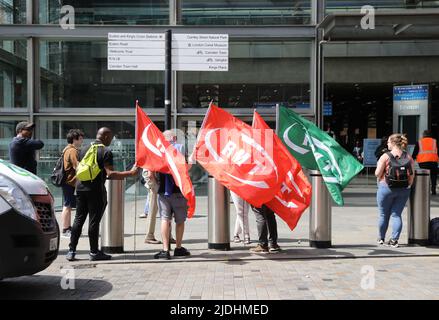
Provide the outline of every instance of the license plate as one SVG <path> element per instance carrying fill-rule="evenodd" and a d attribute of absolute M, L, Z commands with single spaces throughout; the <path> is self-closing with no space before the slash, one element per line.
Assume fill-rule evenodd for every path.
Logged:
<path fill-rule="evenodd" d="M 57 237 L 50 239 L 49 247 L 49 251 L 53 251 L 57 249 L 58 245 L 58 237 Z"/>

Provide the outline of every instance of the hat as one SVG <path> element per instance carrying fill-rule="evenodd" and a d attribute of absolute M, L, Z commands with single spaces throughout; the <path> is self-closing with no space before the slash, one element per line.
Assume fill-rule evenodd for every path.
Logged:
<path fill-rule="evenodd" d="M 34 129 L 35 125 L 34 123 L 30 123 L 25 121 L 18 123 L 16 127 L 16 132 L 17 134 L 21 132 L 21 131 L 25 129 L 32 130 Z"/>

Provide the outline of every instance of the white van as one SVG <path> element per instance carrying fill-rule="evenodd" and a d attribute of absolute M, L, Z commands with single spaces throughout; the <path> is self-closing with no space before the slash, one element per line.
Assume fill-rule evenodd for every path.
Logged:
<path fill-rule="evenodd" d="M 0 159 L 0 279 L 25 275 L 30 275 L 41 271 L 48 267 L 57 257 L 59 245 L 59 228 L 54 213 L 54 200 L 45 182 L 33 174 L 6 161 Z"/>

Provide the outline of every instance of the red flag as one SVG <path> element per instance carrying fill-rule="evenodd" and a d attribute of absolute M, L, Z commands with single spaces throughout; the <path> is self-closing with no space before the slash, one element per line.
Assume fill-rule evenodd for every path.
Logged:
<path fill-rule="evenodd" d="M 195 210 L 195 193 L 188 172 L 188 166 L 183 155 L 171 145 L 171 143 L 165 139 L 162 133 L 147 116 L 136 102 L 136 124 L 137 128 L 136 135 L 136 166 L 155 172 L 160 172 L 172 175 L 176 185 L 179 187 L 183 195 L 188 200 L 188 217 L 191 218 Z"/>
<path fill-rule="evenodd" d="M 277 135 L 275 135 L 274 138 L 277 152 L 278 152 L 288 155 L 289 160 L 288 164 L 290 167 L 282 186 L 277 194 L 273 199 L 265 204 L 287 223 L 291 230 L 294 230 L 301 216 L 309 205 L 311 200 L 311 192 L 312 188 L 299 163 L 289 152 Z M 252 127 L 256 129 L 270 129 L 260 115 L 255 110 L 254 114 Z"/>
<path fill-rule="evenodd" d="M 272 149 L 273 145 L 269 132 L 254 129 L 229 113 L 212 104 L 211 104 L 201 127 L 193 155 L 198 162 L 216 179 L 226 187 L 237 194 L 252 205 L 259 207 L 273 198 L 278 192 L 289 168 L 279 165 L 283 162 L 288 161 L 288 157 L 281 154 L 277 155 Z"/>

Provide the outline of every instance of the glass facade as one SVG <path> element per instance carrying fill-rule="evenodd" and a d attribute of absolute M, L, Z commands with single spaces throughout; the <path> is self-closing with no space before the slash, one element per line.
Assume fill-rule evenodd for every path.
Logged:
<path fill-rule="evenodd" d="M 155 71 L 107 71 L 107 41 L 41 41 L 40 48 L 41 96 L 41 108 L 133 108 L 136 98 L 142 102 L 142 107 L 153 108 L 162 108 L 164 95 L 163 72 Z"/>
<path fill-rule="evenodd" d="M 218 72 L 182 72 L 183 94 L 182 108 L 206 108 L 212 99 L 225 108 L 252 108 L 279 103 L 287 104 L 291 106 L 304 102 L 309 102 L 310 56 L 311 47 L 309 42 L 238 42 L 230 41 L 229 53 L 230 71 L 226 73 Z M 96 41 L 85 42 L 81 41 L 41 41 L 40 49 L 41 95 L 41 108 L 131 108 L 137 98 L 145 108 L 163 108 L 164 90 L 164 83 L 163 71 L 107 71 L 107 43 Z M 282 70 L 295 70 L 291 73 L 286 73 Z"/>
<path fill-rule="evenodd" d="M 45 148 L 39 152 L 39 173 L 46 181 L 65 143 L 65 135 L 70 128 L 80 128 L 86 133 L 86 144 L 94 137 L 98 128 L 106 125 L 117 135 L 112 147 L 117 158 L 117 169 L 123 170 L 134 160 L 134 104 L 137 99 L 158 126 L 163 130 L 164 110 L 164 71 L 107 71 L 107 34 L 100 31 L 123 32 L 154 32 L 155 28 L 170 25 L 170 1 L 127 0 L 123 1 L 107 0 L 42 0 L 33 2 L 37 16 L 26 17 L 26 0 L 0 0 L 0 157 L 8 159 L 7 146 L 14 135 L 17 121 L 28 119 L 37 124 L 36 136 L 45 142 Z M 229 72 L 178 72 L 174 87 L 177 92 L 173 101 L 172 122 L 185 132 L 186 150 L 191 150 L 208 105 L 212 100 L 250 123 L 254 107 L 260 110 L 267 122 L 274 128 L 274 106 L 279 103 L 294 108 L 312 120 L 315 111 L 311 104 L 312 57 L 315 26 L 311 20 L 314 0 L 271 1 L 267 0 L 208 1 L 180 0 L 181 26 L 173 27 L 182 32 L 188 27 L 198 33 L 229 33 Z M 395 84 L 426 83 L 430 89 L 432 129 L 439 128 L 439 79 L 436 71 L 439 67 L 438 41 L 403 41 L 390 43 L 376 42 L 359 44 L 354 42 L 325 43 L 325 101 L 331 104 L 324 122 L 331 124 L 349 151 L 354 138 L 363 137 L 375 138 L 391 132 L 392 89 Z M 439 7 L 439 1 L 340 1 L 326 0 L 326 13 L 358 10 L 366 4 L 375 6 L 379 10 Z M 1 28 L 11 30 L 5 24 L 16 24 L 18 29 L 26 22 L 26 18 L 44 26 L 31 35 L 28 31 L 11 38 L 2 37 Z M 198 196 L 206 194 L 206 173 L 195 164 L 190 172 Z M 63 31 L 57 24 L 67 15 L 74 13 L 76 29 Z M 92 25 L 93 35 L 86 34 L 88 25 Z M 50 186 L 58 197 L 61 190 Z M 35 42 L 26 40 L 35 37 Z"/>
<path fill-rule="evenodd" d="M 10 160 L 9 159 L 9 144 L 14 136 L 16 135 L 16 125 L 21 121 L 25 121 L 28 119 L 24 118 L 19 118 L 13 117 L 17 119 L 4 118 L 0 118 L 0 159 Z"/>
<path fill-rule="evenodd" d="M 4 40 L 0 42 L 0 110 L 23 108 L 27 108 L 27 63 L 26 58 L 27 48 L 25 40 Z"/>
<path fill-rule="evenodd" d="M 311 1 L 294 0 L 284 1 L 255 0 L 217 1 L 182 0 L 182 20 L 184 25 L 299 25 L 310 24 L 311 12 Z"/>
<path fill-rule="evenodd" d="M 133 120 L 123 120 L 103 121 L 98 118 L 88 117 L 87 119 L 67 120 L 60 120 L 41 118 L 36 129 L 37 135 L 45 144 L 44 148 L 39 152 L 39 156 L 37 172 L 40 177 L 48 183 L 57 199 L 61 197 L 61 189 L 52 187 L 49 181 L 50 176 L 57 160 L 61 154 L 63 149 L 67 144 L 66 138 L 67 132 L 71 129 L 80 129 L 85 133 L 83 146 L 87 145 L 95 139 L 98 128 L 105 127 L 111 128 L 114 134 L 113 140 L 110 146 L 113 152 L 114 160 L 114 166 L 116 170 L 122 171 L 134 164 L 135 154 L 134 138 L 135 134 L 135 124 Z"/>
<path fill-rule="evenodd" d="M 80 24 L 117 25 L 163 25 L 169 23 L 169 1 L 165 0 L 125 0 L 121 1 L 107 0 L 66 0 L 62 1 L 56 0 L 39 0 L 39 20 L 40 24 L 58 24 L 61 18 L 74 11 L 75 23 Z"/>
<path fill-rule="evenodd" d="M 273 106 L 280 103 L 294 106 L 302 102 L 309 102 L 310 60 L 311 47 L 309 42 L 267 42 L 254 41 L 250 42 L 231 42 L 229 52 L 229 69 L 227 73 L 217 72 L 213 73 L 199 72 L 182 72 L 183 94 L 183 108 L 207 108 L 211 100 L 219 103 L 223 108 L 252 108 Z M 292 72 L 284 72 L 289 69 Z"/>
<path fill-rule="evenodd" d="M 346 1 L 332 0 L 326 0 L 326 7 L 327 13 L 335 12 L 340 11 L 358 11 L 364 6 L 368 5 L 373 7 L 378 10 L 411 9 L 434 8 L 439 7 L 439 1 L 425 0 L 377 0 L 373 1 L 357 0 Z"/>
<path fill-rule="evenodd" d="M 26 23 L 26 0 L 0 0 L 0 24 L 21 24 Z"/>

